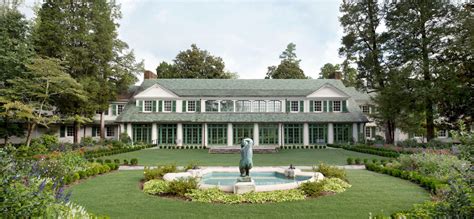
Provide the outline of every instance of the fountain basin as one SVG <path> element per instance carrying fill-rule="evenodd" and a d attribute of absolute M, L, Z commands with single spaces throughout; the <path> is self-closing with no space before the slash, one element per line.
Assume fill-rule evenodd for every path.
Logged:
<path fill-rule="evenodd" d="M 303 172 L 298 169 L 289 169 L 277 167 L 253 167 L 250 172 L 250 176 L 255 184 L 255 192 L 296 189 L 301 183 L 322 180 L 324 177 L 320 172 Z M 202 189 L 214 188 L 216 187 L 225 192 L 234 192 L 234 187 L 240 174 L 238 167 L 209 167 L 206 168 L 179 173 L 169 173 L 164 175 L 164 180 L 171 181 L 179 178 L 196 177 L 199 181 L 199 188 Z M 294 174 L 294 178 L 289 178 L 289 173 Z"/>

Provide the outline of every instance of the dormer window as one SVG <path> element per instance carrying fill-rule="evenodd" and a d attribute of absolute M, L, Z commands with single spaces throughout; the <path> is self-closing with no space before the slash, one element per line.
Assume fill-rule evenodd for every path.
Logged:
<path fill-rule="evenodd" d="M 368 105 L 364 105 L 360 108 L 362 108 L 362 112 L 365 114 L 369 114 L 370 110 L 369 112 L 369 106 Z"/>
<path fill-rule="evenodd" d="M 333 101 L 333 112 L 341 112 L 341 101 Z"/>
<path fill-rule="evenodd" d="M 299 101 L 290 101 L 290 111 L 293 112 L 299 112 Z"/>
<path fill-rule="evenodd" d="M 314 112 L 321 112 L 323 111 L 322 102 L 323 101 L 314 101 Z"/>
<path fill-rule="evenodd" d="M 152 103 L 153 105 L 153 101 L 147 100 L 148 101 L 144 101 L 144 112 L 151 112 L 153 108 Z"/>
<path fill-rule="evenodd" d="M 119 104 L 118 106 L 117 104 L 117 114 L 120 115 L 123 111 L 124 105 L 123 104 Z"/>
<path fill-rule="evenodd" d="M 172 110 L 172 101 L 168 100 L 162 102 L 164 103 L 163 106 L 163 112 L 171 112 Z"/>

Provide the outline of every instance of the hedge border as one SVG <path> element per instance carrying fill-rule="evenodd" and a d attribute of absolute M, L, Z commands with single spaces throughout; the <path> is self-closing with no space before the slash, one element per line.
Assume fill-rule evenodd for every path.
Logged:
<path fill-rule="evenodd" d="M 113 155 L 118 154 L 125 153 L 129 152 L 136 151 L 148 148 L 155 147 L 155 145 L 144 145 L 140 146 L 128 147 L 121 148 L 105 149 L 101 149 L 92 151 L 88 151 L 84 152 L 84 157 L 87 159 Z"/>
<path fill-rule="evenodd" d="M 376 148 L 364 145 L 356 145 L 352 146 L 344 145 L 332 144 L 327 146 L 330 146 L 328 147 L 341 148 L 347 150 L 363 153 L 376 155 L 386 157 L 397 158 L 402 154 L 411 154 L 412 152 L 405 151 L 401 152 L 388 149 L 384 148 Z"/>

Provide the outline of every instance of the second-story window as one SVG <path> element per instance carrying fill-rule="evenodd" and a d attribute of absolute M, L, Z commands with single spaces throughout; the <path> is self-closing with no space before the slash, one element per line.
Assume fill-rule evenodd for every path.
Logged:
<path fill-rule="evenodd" d="M 220 112 L 233 112 L 234 110 L 234 102 L 231 100 L 223 100 L 221 101 L 220 102 Z"/>
<path fill-rule="evenodd" d="M 172 101 L 168 100 L 162 102 L 164 103 L 163 106 L 163 112 L 171 112 L 172 110 Z"/>
<path fill-rule="evenodd" d="M 281 101 L 274 100 L 270 100 L 267 105 L 268 107 L 268 112 L 279 112 L 283 111 L 281 109 Z"/>
<path fill-rule="evenodd" d="M 314 111 L 317 112 L 322 112 L 323 110 L 322 105 L 322 101 L 314 101 Z"/>
<path fill-rule="evenodd" d="M 362 108 L 362 112 L 365 114 L 369 114 L 369 106 L 367 105 L 363 105 Z"/>
<path fill-rule="evenodd" d="M 236 112 L 250 112 L 251 110 L 251 102 L 246 100 L 238 100 L 240 101 L 236 101 Z"/>
<path fill-rule="evenodd" d="M 144 111 L 146 112 L 150 112 L 152 111 L 152 107 L 153 101 L 147 101 L 149 100 L 145 101 L 144 102 Z"/>
<path fill-rule="evenodd" d="M 187 111 L 190 112 L 195 112 L 196 110 L 196 101 L 187 101 Z"/>
<path fill-rule="evenodd" d="M 219 102 L 216 100 L 208 100 L 205 102 L 206 108 L 206 112 L 218 112 Z"/>
<path fill-rule="evenodd" d="M 333 101 L 333 111 L 336 112 L 341 112 L 341 101 Z"/>
<path fill-rule="evenodd" d="M 252 112 L 266 112 L 266 102 L 264 101 L 259 100 L 261 101 L 256 100 L 258 101 L 253 101 L 252 106 Z"/>
<path fill-rule="evenodd" d="M 299 110 L 299 101 L 290 101 L 290 108 L 291 112 L 298 112 Z"/>
<path fill-rule="evenodd" d="M 117 114 L 120 115 L 122 113 L 124 106 L 123 104 L 119 104 L 118 106 L 117 104 Z"/>

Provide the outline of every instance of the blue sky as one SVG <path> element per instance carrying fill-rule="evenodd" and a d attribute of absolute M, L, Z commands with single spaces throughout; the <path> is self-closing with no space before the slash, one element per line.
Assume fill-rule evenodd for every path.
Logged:
<path fill-rule="evenodd" d="M 278 56 L 285 49 L 287 44 L 293 41 L 296 45 L 296 54 L 301 60 L 301 66 L 307 76 L 317 78 L 319 70 L 326 62 L 337 63 L 343 61 L 338 55 L 342 30 L 338 22 L 340 1 L 334 0 L 261 0 L 256 1 L 242 0 L 220 0 L 173 0 L 117 0 L 121 4 L 123 17 L 120 21 L 119 37 L 126 42 L 135 52 L 138 59 L 144 59 L 146 69 L 155 71 L 157 65 L 162 61 L 171 61 L 179 51 L 189 48 L 192 43 L 196 43 L 201 49 L 205 49 L 214 55 L 222 57 L 226 65 L 227 70 L 238 73 L 241 78 L 264 78 L 268 66 L 277 65 L 279 61 Z M 27 16 L 31 18 L 31 11 L 23 9 Z M 26 5 L 31 6 L 35 0 L 27 0 Z"/>

